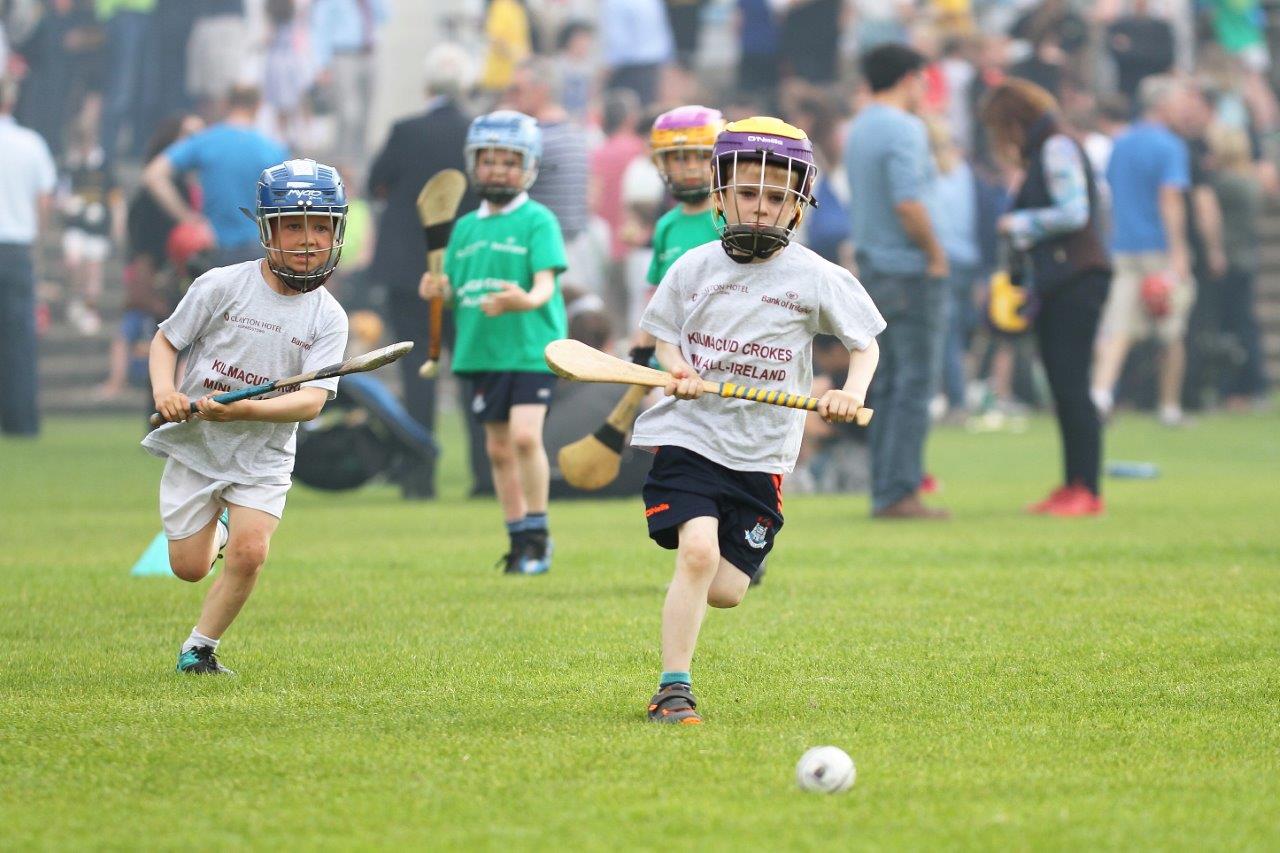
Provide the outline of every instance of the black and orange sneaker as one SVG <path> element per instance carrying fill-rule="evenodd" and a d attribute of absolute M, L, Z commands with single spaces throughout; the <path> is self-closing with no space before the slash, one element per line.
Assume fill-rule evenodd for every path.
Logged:
<path fill-rule="evenodd" d="M 696 725 L 703 721 L 696 710 L 697 703 L 689 685 L 681 683 L 674 683 L 661 688 L 648 705 L 648 719 L 653 722 L 682 725 Z"/>

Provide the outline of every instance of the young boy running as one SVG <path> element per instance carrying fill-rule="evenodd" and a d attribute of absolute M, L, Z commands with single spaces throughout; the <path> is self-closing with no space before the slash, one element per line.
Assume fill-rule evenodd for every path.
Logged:
<path fill-rule="evenodd" d="M 535 119 L 518 112 L 504 110 L 477 117 L 469 128 L 465 150 L 469 178 L 482 200 L 479 208 L 456 222 L 447 247 L 443 275 L 424 274 L 418 291 L 425 300 L 441 295 L 451 300 L 456 326 L 453 370 L 471 383 L 473 411 L 484 425 L 495 490 L 505 518 L 510 549 L 499 562 L 509 574 L 543 574 L 551 568 L 552 546 L 547 523 L 549 465 L 541 433 L 556 379 L 542 356 L 546 345 L 565 336 L 567 323 L 557 275 L 566 269 L 564 243 L 558 223 L 551 211 L 526 195 L 536 176 L 542 140 Z"/>
<path fill-rule="evenodd" d="M 809 140 L 802 131 L 777 119 L 757 117 L 729 124 L 717 138 L 713 152 L 713 197 L 720 241 L 689 249 L 668 271 L 643 316 L 642 327 L 657 338 L 657 359 L 676 378 L 665 388 L 668 396 L 638 418 L 631 443 L 657 451 L 643 494 L 650 537 L 663 548 L 677 549 L 675 574 L 667 594 L 662 617 L 662 676 L 648 708 L 649 720 L 691 725 L 701 722 L 691 688 L 690 671 L 698 633 L 708 605 L 723 608 L 738 605 L 782 526 L 781 479 L 793 467 L 801 440 L 804 412 L 718 397 L 685 404 L 701 395 L 701 378 L 793 392 L 808 390 L 812 381 L 811 342 L 818 333 L 834 335 L 851 351 L 846 386 L 823 393 L 817 411 L 830 422 L 851 422 L 862 405 L 879 356 L 875 338 L 885 323 L 859 282 L 851 274 L 790 241 L 811 199 L 816 170 Z"/>
<path fill-rule="evenodd" d="M 251 594 L 284 508 L 294 462 L 296 424 L 315 417 L 336 393 L 338 379 L 319 380 L 273 396 L 222 405 L 211 398 L 218 393 L 316 369 L 342 360 L 347 338 L 347 317 L 335 299 L 321 287 L 333 273 L 341 256 L 347 206 L 343 183 L 334 169 L 310 160 L 292 160 L 265 170 L 259 178 L 255 216 L 267 258 L 213 269 L 195 280 L 171 317 L 161 323 L 150 349 L 150 372 L 156 410 L 169 420 L 141 442 L 149 452 L 167 459 L 160 487 L 160 505 L 173 573 L 193 583 L 208 575 L 219 552 L 225 547 L 225 564 L 206 596 L 200 618 L 180 652 L 176 669 L 183 673 L 232 674 L 215 656 L 220 640 Z M 178 352 L 189 347 L 184 374 L 176 378 Z M 197 400 L 197 413 L 190 412 L 191 400 Z"/>
<path fill-rule="evenodd" d="M 653 237 L 653 254 L 647 277 L 649 283 L 656 288 L 676 259 L 693 247 L 720 239 L 712 214 L 710 160 L 715 138 L 725 125 L 720 111 L 696 105 L 675 108 L 658 116 L 650 133 L 651 159 L 677 204 L 656 222 Z M 654 353 L 655 337 L 641 329 L 636 332 L 631 357 L 636 363 L 648 365 Z"/>

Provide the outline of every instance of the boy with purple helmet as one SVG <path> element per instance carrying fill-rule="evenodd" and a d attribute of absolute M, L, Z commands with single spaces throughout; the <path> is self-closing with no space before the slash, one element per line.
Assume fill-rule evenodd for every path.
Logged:
<path fill-rule="evenodd" d="M 712 215 L 711 193 L 711 154 L 717 136 L 726 125 L 719 110 L 697 105 L 689 105 L 676 108 L 657 116 L 650 134 L 651 159 L 677 204 L 659 219 L 653 233 L 653 254 L 647 276 L 648 283 L 656 288 L 667 270 L 678 257 L 693 247 L 717 240 L 718 235 Z M 640 329 L 634 337 L 633 362 L 647 365 L 654 354 L 654 337 Z"/>
<path fill-rule="evenodd" d="M 850 273 L 791 240 L 811 200 L 816 169 L 808 139 L 802 131 L 775 118 L 758 117 L 729 124 L 717 137 L 712 154 L 710 195 L 720 240 L 689 249 L 670 266 L 641 320 L 642 329 L 655 337 L 658 360 L 672 375 L 665 398 L 638 418 L 631 443 L 657 452 L 643 492 L 650 538 L 663 548 L 677 550 L 675 575 L 667 593 L 662 620 L 662 677 L 647 710 L 650 721 L 680 724 L 700 724 L 689 671 L 706 607 L 736 607 L 767 556 L 782 525 L 781 480 L 795 465 L 805 413 L 717 397 L 691 404 L 682 401 L 701 397 L 701 379 L 744 382 L 769 390 L 807 393 L 812 383 L 811 339 L 818 334 L 835 335 L 851 352 L 846 385 L 821 395 L 817 412 L 830 422 L 852 422 L 862 405 L 879 356 L 875 338 L 885 323 L 860 283 Z"/>

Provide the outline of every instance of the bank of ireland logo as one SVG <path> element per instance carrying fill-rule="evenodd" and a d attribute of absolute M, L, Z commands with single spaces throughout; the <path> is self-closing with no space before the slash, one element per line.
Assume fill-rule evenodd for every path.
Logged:
<path fill-rule="evenodd" d="M 786 294 L 787 299 L 794 301 L 799 299 L 799 294 L 793 291 L 788 291 Z"/>
<path fill-rule="evenodd" d="M 755 526 L 750 530 L 745 532 L 745 539 L 748 545 L 754 549 L 763 549 L 767 544 L 767 535 L 771 524 L 770 520 L 764 517 L 757 517 Z"/>

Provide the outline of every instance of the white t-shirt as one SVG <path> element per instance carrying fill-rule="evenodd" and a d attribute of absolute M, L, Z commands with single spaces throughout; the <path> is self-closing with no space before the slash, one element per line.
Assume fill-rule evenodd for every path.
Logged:
<path fill-rule="evenodd" d="M 849 349 L 867 349 L 886 324 L 861 284 L 846 270 L 828 262 L 809 249 L 794 242 L 763 264 L 738 264 L 728 257 L 719 242 L 710 242 L 685 252 L 669 269 L 645 311 L 640 326 L 659 339 L 680 346 L 683 356 L 704 379 L 808 395 L 812 384 L 812 338 L 819 333 L 834 335 Z M 667 396 L 637 419 L 631 444 L 641 448 L 678 445 L 732 469 L 783 474 L 793 470 L 802 435 L 805 412 L 743 400 L 707 397 L 689 402 Z"/>
<path fill-rule="evenodd" d="M 263 276 L 259 260 L 213 269 L 196 279 L 171 316 L 160 324 L 160 330 L 176 349 L 190 348 L 178 389 L 194 401 L 204 396 L 264 383 L 317 369 L 343 361 L 348 329 L 346 313 L 325 288 L 289 297 L 273 291 Z M 207 477 L 244 484 L 289 483 L 294 465 L 296 424 L 234 421 L 222 423 L 193 419 L 161 426 L 145 438 L 141 444 L 155 456 L 170 457 Z M 304 384 L 325 389 L 331 399 L 337 394 L 337 377 Z M 288 391 L 264 395 L 269 398 Z"/>

